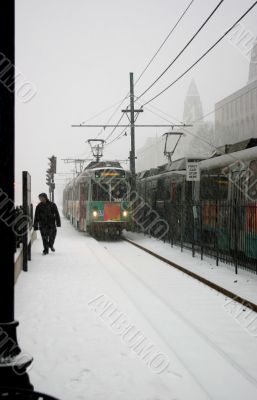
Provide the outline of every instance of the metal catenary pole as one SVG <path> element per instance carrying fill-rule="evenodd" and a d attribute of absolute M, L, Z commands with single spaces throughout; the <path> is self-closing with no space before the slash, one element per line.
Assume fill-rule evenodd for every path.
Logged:
<path fill-rule="evenodd" d="M 133 190 L 135 187 L 135 177 L 136 173 L 135 162 L 135 123 L 134 102 L 134 77 L 132 71 L 130 74 L 130 121 L 131 141 L 131 145 L 130 162 L 131 168 L 132 182 Z"/>

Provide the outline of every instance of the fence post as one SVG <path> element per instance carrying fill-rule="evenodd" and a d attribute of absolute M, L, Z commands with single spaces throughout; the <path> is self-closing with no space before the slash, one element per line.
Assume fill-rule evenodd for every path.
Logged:
<path fill-rule="evenodd" d="M 172 219 L 172 214 L 171 214 L 174 209 L 172 206 L 172 204 L 170 201 L 170 205 L 169 220 L 169 227 L 170 239 L 171 247 L 173 247 L 174 237 L 173 239 L 173 234 Z"/>
<path fill-rule="evenodd" d="M 219 260 L 219 254 L 218 237 L 218 202 L 216 198 L 215 203 L 215 236 L 216 252 L 216 266 L 218 266 Z"/>
<path fill-rule="evenodd" d="M 238 230 L 237 217 L 237 205 L 238 207 L 237 201 L 238 200 L 234 199 L 233 210 L 234 226 L 235 234 L 234 238 L 235 242 L 234 254 L 235 270 L 235 274 L 238 274 L 238 235 L 237 228 Z"/>
<path fill-rule="evenodd" d="M 202 235 L 203 231 L 202 220 L 202 204 L 201 200 L 199 204 L 200 214 L 200 235 L 201 251 L 201 260 L 203 260 L 203 240 Z"/>
<path fill-rule="evenodd" d="M 192 256 L 195 257 L 195 218 L 197 218 L 197 214 L 196 213 L 197 211 L 193 203 L 190 204 L 192 204 L 190 208 L 192 219 Z"/>
<path fill-rule="evenodd" d="M 181 252 L 183 252 L 183 203 L 181 203 L 181 207 L 180 220 L 180 240 L 181 248 Z"/>

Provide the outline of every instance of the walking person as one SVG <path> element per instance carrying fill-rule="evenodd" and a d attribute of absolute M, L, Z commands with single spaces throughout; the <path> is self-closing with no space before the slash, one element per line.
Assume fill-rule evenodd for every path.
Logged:
<path fill-rule="evenodd" d="M 59 213 L 56 204 L 49 200 L 46 193 L 42 193 L 38 195 L 40 202 L 37 206 L 35 211 L 34 226 L 34 230 L 38 230 L 39 228 L 42 238 L 44 250 L 43 251 L 43 255 L 49 254 L 49 247 L 53 252 L 55 251 L 54 244 L 56 236 L 57 231 L 56 226 L 61 228 L 61 222 Z"/>

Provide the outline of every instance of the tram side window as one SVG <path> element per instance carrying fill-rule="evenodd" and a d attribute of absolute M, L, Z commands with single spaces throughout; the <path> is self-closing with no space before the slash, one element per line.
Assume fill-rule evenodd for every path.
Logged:
<path fill-rule="evenodd" d="M 79 200 L 79 185 L 77 184 L 74 189 L 74 200 Z"/>
<path fill-rule="evenodd" d="M 191 181 L 187 181 L 183 184 L 185 184 L 185 200 L 186 202 L 190 202 L 192 200 L 193 190 L 193 186 Z"/>
<path fill-rule="evenodd" d="M 166 179 L 159 179 L 157 183 L 157 192 L 156 190 L 157 199 L 155 200 L 159 201 L 162 201 L 169 200 L 170 196 L 169 187 L 169 181 Z"/>
<path fill-rule="evenodd" d="M 210 175 L 205 176 L 201 177 L 200 192 L 200 198 L 203 200 L 226 200 L 228 196 L 228 181 L 227 177 L 220 175 L 211 176 L 211 175 Z"/>
<path fill-rule="evenodd" d="M 155 203 L 157 199 L 156 192 L 156 181 L 146 181 L 145 193 L 145 197 L 146 203 L 147 203 L 152 206 L 155 206 Z"/>
<path fill-rule="evenodd" d="M 177 187 L 176 182 L 171 182 L 171 186 L 170 197 L 171 201 L 175 202 L 177 197 Z"/>
<path fill-rule="evenodd" d="M 182 200 L 182 195 L 183 183 L 178 181 L 172 183 L 172 199 L 174 202 L 181 203 L 183 199 Z"/>
<path fill-rule="evenodd" d="M 230 185 L 231 189 L 231 199 L 239 201 L 243 200 L 247 200 L 248 188 L 249 180 L 250 182 L 249 175 L 249 171 L 245 169 L 243 169 L 243 170 L 231 172 L 231 181 Z"/>
<path fill-rule="evenodd" d="M 95 201 L 108 201 L 110 200 L 109 191 L 109 185 L 102 182 L 99 184 L 98 184 L 94 182 L 92 185 L 92 200 Z"/>
<path fill-rule="evenodd" d="M 166 201 L 170 199 L 170 179 L 168 178 L 169 179 L 165 179 L 164 184 L 164 200 L 166 200 Z"/>
<path fill-rule="evenodd" d="M 257 160 L 253 160 L 255 161 L 251 161 L 249 171 L 249 184 L 247 193 L 249 200 L 253 201 L 257 201 Z"/>
<path fill-rule="evenodd" d="M 88 196 L 88 184 L 86 183 L 84 183 L 80 185 L 80 199 L 83 200 L 87 200 Z"/>

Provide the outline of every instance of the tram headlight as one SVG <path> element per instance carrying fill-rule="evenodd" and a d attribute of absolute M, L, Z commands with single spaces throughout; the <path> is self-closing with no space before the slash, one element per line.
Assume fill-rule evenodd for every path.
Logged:
<path fill-rule="evenodd" d="M 93 210 L 92 215 L 95 219 L 96 218 L 98 217 L 98 211 L 97 210 Z"/>
<path fill-rule="evenodd" d="M 125 219 L 126 218 L 128 217 L 128 211 L 127 210 L 123 210 L 122 215 Z"/>

